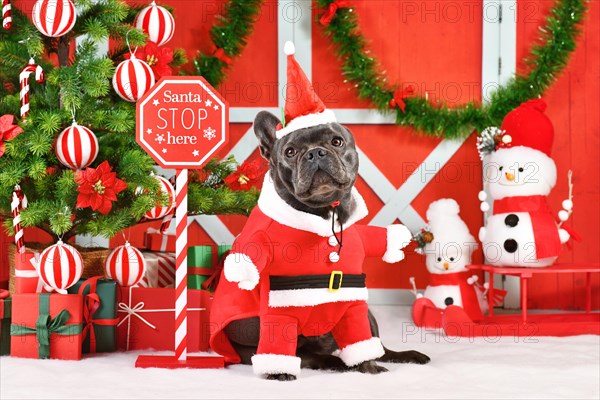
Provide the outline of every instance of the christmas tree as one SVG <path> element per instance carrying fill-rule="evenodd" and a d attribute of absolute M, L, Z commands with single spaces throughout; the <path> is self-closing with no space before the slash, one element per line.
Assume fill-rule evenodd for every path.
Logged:
<path fill-rule="evenodd" d="M 8 233 L 13 235 L 11 202 L 17 184 L 28 199 L 28 207 L 20 211 L 21 227 L 39 227 L 56 238 L 66 240 L 77 234 L 90 234 L 111 237 L 121 230 L 142 221 L 147 212 L 158 205 L 166 205 L 170 199 L 160 188 L 159 181 L 151 175 L 156 164 L 137 144 L 135 138 L 135 102 L 124 101 L 113 89 L 111 82 L 117 64 L 130 56 L 132 49 L 140 48 L 137 58 L 146 59 L 158 75 L 171 73 L 170 68 L 186 64 L 184 51 L 160 47 L 150 41 L 145 33 L 131 25 L 139 11 L 118 0 L 77 0 L 77 19 L 71 30 L 58 37 L 49 37 L 41 34 L 29 17 L 13 7 L 11 28 L 0 33 L 0 118 L 0 216 Z M 230 158 L 221 162 L 214 160 L 192 175 L 189 190 L 189 209 L 191 214 L 247 214 L 256 203 L 258 191 L 249 185 L 230 187 L 232 176 L 245 184 L 247 178 L 236 171 L 236 161 Z M 72 125 L 81 134 L 88 135 L 86 128 L 97 138 L 97 155 L 89 165 L 80 165 L 63 154 L 57 137 Z M 28 109 L 24 109 L 23 78 L 28 75 Z M 98 48 L 106 39 L 111 39 L 111 51 L 103 55 Z"/>

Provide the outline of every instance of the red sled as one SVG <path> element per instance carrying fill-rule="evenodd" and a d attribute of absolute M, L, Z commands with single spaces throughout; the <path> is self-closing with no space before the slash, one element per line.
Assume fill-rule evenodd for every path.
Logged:
<path fill-rule="evenodd" d="M 481 321 L 475 322 L 459 307 L 453 306 L 447 307 L 442 318 L 442 323 L 444 331 L 447 336 L 468 337 L 488 337 L 511 336 L 516 337 L 555 336 L 559 337 L 591 334 L 600 335 L 600 312 L 592 312 L 591 307 L 592 301 L 591 278 L 592 273 L 600 273 L 600 264 L 595 263 L 587 264 L 558 264 L 544 268 L 530 268 L 496 267 L 485 265 L 471 265 L 467 267 L 472 270 L 481 270 L 488 272 L 490 285 L 488 296 L 490 302 L 489 315 L 484 317 Z M 535 274 L 558 274 L 561 273 L 586 273 L 586 312 L 578 312 L 547 314 L 529 314 L 528 309 L 528 287 L 529 279 Z M 494 274 L 500 274 L 519 277 L 521 284 L 521 314 L 494 315 L 493 304 L 495 300 Z"/>

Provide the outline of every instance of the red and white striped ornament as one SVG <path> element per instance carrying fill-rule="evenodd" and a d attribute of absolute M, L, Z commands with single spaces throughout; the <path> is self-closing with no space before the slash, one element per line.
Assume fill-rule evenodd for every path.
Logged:
<path fill-rule="evenodd" d="M 29 80 L 31 73 L 35 73 L 35 78 L 36 82 L 41 83 L 44 81 L 44 75 L 42 67 L 36 64 L 33 58 L 30 58 L 28 65 L 24 67 L 21 71 L 19 76 L 20 84 L 20 99 L 21 105 L 20 114 L 22 118 L 25 118 L 29 112 L 30 108 L 29 103 Z"/>
<path fill-rule="evenodd" d="M 12 24 L 12 15 L 11 4 L 10 0 L 2 0 L 2 14 L 3 20 L 2 24 L 4 29 L 8 30 L 11 28 Z"/>
<path fill-rule="evenodd" d="M 71 0 L 37 0 L 32 11 L 32 20 L 37 29 L 44 35 L 50 37 L 59 37 L 69 32 L 75 24 L 76 20 L 76 12 L 74 4 Z"/>
<path fill-rule="evenodd" d="M 83 169 L 92 163 L 97 156 L 99 147 L 98 141 L 94 133 L 86 127 L 73 122 L 72 125 L 61 132 L 56 141 L 55 152 L 60 162 L 65 166 L 71 169 Z"/>
<path fill-rule="evenodd" d="M 143 30 L 148 36 L 148 40 L 155 42 L 158 46 L 162 46 L 171 40 L 173 36 L 175 27 L 174 19 L 170 12 L 163 7 L 159 6 L 153 1 L 150 5 L 140 11 L 134 22 L 135 27 Z"/>
<path fill-rule="evenodd" d="M 114 249 L 105 261 L 105 273 L 107 277 L 116 281 L 119 285 L 127 287 L 135 285 L 141 281 L 144 276 L 146 269 L 146 262 L 141 252 L 127 242 L 125 244 Z"/>
<path fill-rule="evenodd" d="M 67 293 L 66 289 L 74 285 L 81 277 L 83 270 L 83 262 L 81 254 L 72 246 L 66 244 L 59 240 L 56 244 L 49 247 L 42 252 L 38 268 L 40 278 L 44 284 L 63 294 Z"/>
<path fill-rule="evenodd" d="M 154 176 L 159 181 L 160 187 L 161 192 L 168 196 L 169 202 L 166 206 L 158 204 L 150 210 L 145 214 L 145 218 L 153 220 L 163 218 L 169 214 L 173 213 L 175 205 L 175 191 L 173 187 L 170 182 L 166 179 L 160 176 Z"/>
<path fill-rule="evenodd" d="M 126 101 L 135 102 L 143 96 L 155 83 L 155 76 L 150 66 L 144 61 L 136 58 L 133 52 L 129 60 L 125 60 L 118 65 L 112 80 L 113 87 L 117 94 Z"/>

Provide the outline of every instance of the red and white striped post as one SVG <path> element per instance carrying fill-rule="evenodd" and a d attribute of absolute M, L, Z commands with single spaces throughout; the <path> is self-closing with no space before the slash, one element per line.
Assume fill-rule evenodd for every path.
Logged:
<path fill-rule="evenodd" d="M 175 356 L 178 361 L 185 361 L 187 358 L 187 251 L 188 247 L 187 224 L 187 217 L 188 209 L 187 205 L 188 185 L 188 169 L 178 169 L 176 172 L 176 183 L 175 187 L 176 207 L 175 215 L 176 225 L 176 272 L 175 283 L 176 293 L 175 316 Z"/>
<path fill-rule="evenodd" d="M 205 356 L 188 356 L 187 281 L 187 257 L 188 241 L 187 228 L 188 198 L 188 169 L 200 169 L 225 145 L 229 135 L 229 105 L 225 99 L 201 77 L 178 77 L 164 77 L 159 81 L 137 101 L 136 141 L 162 168 L 176 170 L 175 183 L 176 264 L 175 274 L 174 341 L 175 355 L 140 355 L 136 361 L 136 367 L 185 368 L 214 368 L 225 366 L 223 357 Z M 168 228 L 170 220 L 168 215 L 163 221 L 161 228 L 163 232 Z M 190 330 L 202 329 L 202 326 L 189 326 Z"/>

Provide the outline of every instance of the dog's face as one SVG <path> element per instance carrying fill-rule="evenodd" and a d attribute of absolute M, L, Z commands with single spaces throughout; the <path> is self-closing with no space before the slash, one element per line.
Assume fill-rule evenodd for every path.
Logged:
<path fill-rule="evenodd" d="M 280 139 L 276 139 L 275 133 L 279 120 L 269 112 L 260 112 L 254 121 L 254 129 L 260 144 L 261 153 L 269 162 L 272 179 L 280 196 L 293 206 L 303 205 L 303 208 L 317 209 L 330 206 L 334 201 L 348 199 L 358 173 L 358 157 L 353 136 L 349 130 L 337 123 L 332 123 L 298 130 L 287 135 Z"/>

